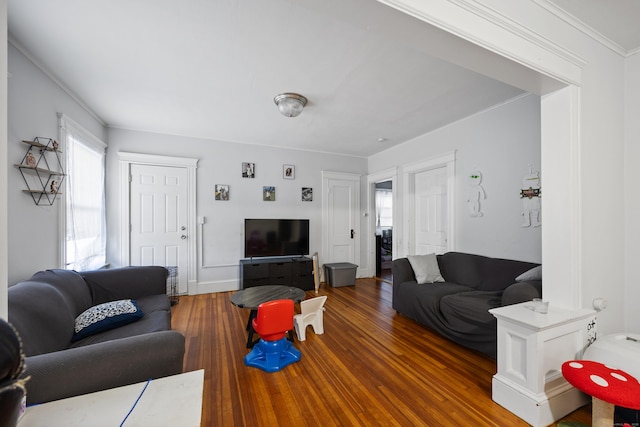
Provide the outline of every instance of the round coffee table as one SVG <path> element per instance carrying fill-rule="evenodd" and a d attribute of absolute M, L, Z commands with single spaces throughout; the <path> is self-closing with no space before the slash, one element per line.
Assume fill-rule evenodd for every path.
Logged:
<path fill-rule="evenodd" d="M 247 288 L 239 291 L 233 294 L 230 299 L 232 304 L 236 305 L 237 307 L 251 309 L 246 328 L 248 332 L 247 348 L 252 348 L 257 341 L 253 341 L 253 336 L 254 332 L 252 324 L 252 320 L 257 316 L 257 310 L 259 305 L 265 302 L 282 299 L 291 299 L 296 303 L 300 303 L 305 297 L 307 293 L 303 290 L 298 288 L 279 285 L 266 285 Z M 292 337 L 291 330 L 290 332 L 289 336 Z"/>

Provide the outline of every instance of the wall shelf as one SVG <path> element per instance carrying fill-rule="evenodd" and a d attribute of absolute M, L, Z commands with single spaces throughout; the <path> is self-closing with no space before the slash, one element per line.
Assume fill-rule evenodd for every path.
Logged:
<path fill-rule="evenodd" d="M 60 194 L 61 185 L 66 175 L 64 171 L 60 157 L 61 153 L 57 141 L 50 138 L 37 137 L 32 141 L 24 140 L 20 141 L 28 146 L 25 154 L 20 163 L 13 165 L 19 170 L 27 188 L 21 191 L 30 195 L 37 206 L 51 206 Z M 38 152 L 36 155 L 34 151 Z"/>

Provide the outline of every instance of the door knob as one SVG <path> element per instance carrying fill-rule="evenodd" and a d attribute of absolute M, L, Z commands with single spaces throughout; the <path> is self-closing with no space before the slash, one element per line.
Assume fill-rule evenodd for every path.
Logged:
<path fill-rule="evenodd" d="M 183 231 L 187 229 L 186 228 L 185 226 L 181 226 L 181 230 Z"/>
<path fill-rule="evenodd" d="M 183 240 L 187 239 L 187 236 L 185 235 L 181 235 L 181 239 Z"/>

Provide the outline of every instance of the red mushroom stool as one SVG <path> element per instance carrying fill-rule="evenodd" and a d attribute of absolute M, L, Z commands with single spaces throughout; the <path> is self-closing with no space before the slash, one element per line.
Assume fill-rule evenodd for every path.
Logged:
<path fill-rule="evenodd" d="M 562 374 L 570 384 L 585 393 L 592 396 L 592 423 L 594 427 L 613 427 L 614 406 L 620 406 L 631 409 L 640 409 L 640 384 L 636 378 L 621 370 L 613 368 L 598 362 L 587 360 L 575 360 L 562 363 Z"/>

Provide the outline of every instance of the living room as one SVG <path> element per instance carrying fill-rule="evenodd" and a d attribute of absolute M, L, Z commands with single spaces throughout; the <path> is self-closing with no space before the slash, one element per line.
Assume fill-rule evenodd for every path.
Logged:
<path fill-rule="evenodd" d="M 491 34 L 490 11 L 472 12 L 443 1 L 440 10 L 409 9 L 428 22 L 447 22 L 450 33 L 472 35 L 475 42 L 510 60 L 490 71 L 486 62 L 474 62 L 468 49 L 466 66 L 499 78 L 530 93 L 386 151 L 362 158 L 325 153 L 256 146 L 247 141 L 237 143 L 106 127 L 12 45 L 8 43 L 8 94 L 7 151 L 2 171 L 7 181 L 5 212 L 8 224 L 4 245 L 10 250 L 0 266 L 4 272 L 1 301 L 5 301 L 6 287 L 30 276 L 33 272 L 59 265 L 58 206 L 36 208 L 30 198 L 18 190 L 23 183 L 12 166 L 23 155 L 19 141 L 37 136 L 57 136 L 57 112 L 64 112 L 107 143 L 108 259 L 114 265 L 121 264 L 118 188 L 118 152 L 142 152 L 155 155 L 198 158 L 197 215 L 206 219 L 199 231 L 204 247 L 198 254 L 196 285 L 200 292 L 226 291 L 237 285 L 237 262 L 242 256 L 241 217 L 257 215 L 307 217 L 315 224 L 321 224 L 321 171 L 330 170 L 362 175 L 362 194 L 366 194 L 366 175 L 383 174 L 456 149 L 456 249 L 539 262 L 545 265 L 544 295 L 554 304 L 571 308 L 588 307 L 597 296 L 609 300 L 609 308 L 598 315 L 598 333 L 639 332 L 633 314 L 640 291 L 634 283 L 634 261 L 640 251 L 636 218 L 640 208 L 634 193 L 634 169 L 640 154 L 634 143 L 640 133 L 640 126 L 634 118 L 640 106 L 640 54 L 623 55 L 546 12 L 546 18 L 535 18 L 540 11 L 536 3 L 514 10 L 507 0 L 493 6 L 514 21 L 554 42 L 544 48 L 536 47 L 528 37 L 500 27 L 500 35 Z M 530 165 L 541 172 L 544 189 L 544 228 L 521 228 L 519 190 Z M 487 198 L 482 204 L 483 218 L 470 218 L 466 200 L 467 174 L 476 168 L 482 172 Z M 363 240 L 360 247 L 360 267 L 363 272 L 372 271 L 370 246 Z M 214 201 L 213 190 L 215 184 L 230 185 L 230 201 Z M 250 180 L 241 177 L 241 163 L 256 162 L 257 178 Z M 262 201 L 262 186 L 277 186 L 276 203 Z M 296 165 L 295 180 L 282 180 L 282 164 Z M 311 238 L 313 251 L 321 249 L 321 230 L 315 227 Z M 455 14 L 466 13 L 479 23 L 469 29 Z M 314 188 L 312 202 L 300 201 L 301 187 Z M 439 54 L 459 63 L 466 62 L 454 49 Z M 393 237 L 401 236 L 404 219 L 400 213 Z M 362 221 L 361 236 L 368 235 L 367 222 Z M 473 146 L 478 140 L 494 146 Z M 408 7 L 404 2 L 393 2 L 397 8 Z M 514 234 L 502 232 L 507 226 Z M 505 209 L 508 199 L 514 204 Z M 368 202 L 363 200 L 363 214 Z"/>

